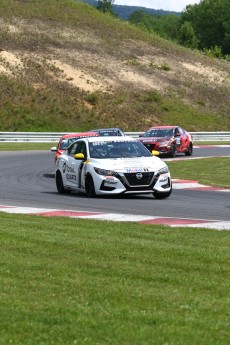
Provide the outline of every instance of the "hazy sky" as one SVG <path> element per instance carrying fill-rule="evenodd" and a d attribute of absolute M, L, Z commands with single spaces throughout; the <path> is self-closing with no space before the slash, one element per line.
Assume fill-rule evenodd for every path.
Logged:
<path fill-rule="evenodd" d="M 184 8 L 185 10 L 186 5 L 198 3 L 201 2 L 198 0 L 114 0 L 114 4 L 120 5 L 135 6 L 139 6 L 156 9 L 160 9 L 172 11 L 181 12 Z"/>

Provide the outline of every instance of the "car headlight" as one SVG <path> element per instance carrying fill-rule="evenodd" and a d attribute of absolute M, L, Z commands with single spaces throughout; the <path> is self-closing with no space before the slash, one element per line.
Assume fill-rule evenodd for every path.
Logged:
<path fill-rule="evenodd" d="M 95 167 L 94 168 L 95 172 L 100 175 L 107 176 L 115 176 L 118 174 L 114 171 L 110 170 L 102 169 Z"/>
<path fill-rule="evenodd" d="M 159 147 L 166 146 L 170 145 L 172 143 L 170 141 L 167 141 L 159 143 Z"/>
<path fill-rule="evenodd" d="M 167 166 L 164 167 L 154 173 L 154 175 L 158 177 L 162 174 L 168 173 L 169 171 Z"/>
<path fill-rule="evenodd" d="M 169 171 L 167 166 L 164 167 L 159 170 L 160 175 L 161 174 L 168 173 Z"/>

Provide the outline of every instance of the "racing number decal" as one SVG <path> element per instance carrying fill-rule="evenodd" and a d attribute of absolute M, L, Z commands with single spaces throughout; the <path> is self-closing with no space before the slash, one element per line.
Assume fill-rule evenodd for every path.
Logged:
<path fill-rule="evenodd" d="M 175 138 L 176 145 L 180 146 L 181 140 L 179 137 L 177 138 Z"/>

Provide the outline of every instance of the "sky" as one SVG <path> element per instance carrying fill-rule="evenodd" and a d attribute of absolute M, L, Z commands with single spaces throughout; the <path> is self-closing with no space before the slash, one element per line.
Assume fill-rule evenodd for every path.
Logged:
<path fill-rule="evenodd" d="M 115 0 L 114 3 L 116 5 L 139 6 L 156 9 L 161 9 L 171 11 L 182 12 L 180 11 L 184 10 L 187 5 L 192 5 L 201 1 L 197 0 Z"/>

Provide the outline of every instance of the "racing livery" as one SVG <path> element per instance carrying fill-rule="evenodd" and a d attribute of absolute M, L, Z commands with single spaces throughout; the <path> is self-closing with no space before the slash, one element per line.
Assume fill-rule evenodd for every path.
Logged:
<path fill-rule="evenodd" d="M 154 156 L 137 140 L 130 137 L 86 137 L 76 141 L 61 155 L 57 158 L 55 176 L 57 190 L 60 194 L 76 191 L 86 193 L 87 196 L 92 197 L 99 195 L 107 195 L 149 193 L 153 194 L 155 198 L 162 199 L 170 196 L 172 189 L 171 177 L 167 165 L 159 158 Z"/>
<path fill-rule="evenodd" d="M 55 162 L 57 158 L 57 157 L 61 155 L 73 142 L 80 138 L 91 136 L 98 136 L 98 133 L 91 131 L 89 132 L 81 132 L 66 134 L 63 135 L 60 139 L 57 147 L 51 147 L 50 151 L 55 153 Z"/>
<path fill-rule="evenodd" d="M 183 153 L 188 156 L 191 156 L 193 152 L 193 139 L 191 135 L 185 130 L 179 126 L 158 126 L 156 127 L 152 127 L 137 139 L 143 143 L 150 152 L 157 152 L 161 155 L 167 155 L 174 158 L 177 153 Z"/>

